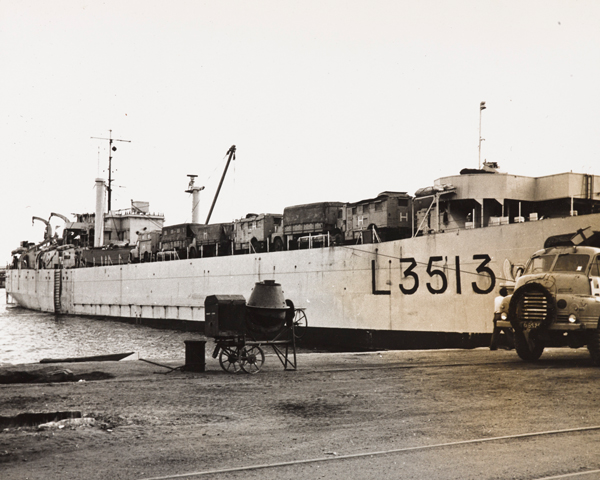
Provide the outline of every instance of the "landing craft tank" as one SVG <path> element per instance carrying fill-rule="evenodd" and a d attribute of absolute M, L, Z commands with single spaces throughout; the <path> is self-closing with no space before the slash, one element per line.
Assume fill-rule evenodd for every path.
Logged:
<path fill-rule="evenodd" d="M 514 284 L 527 259 L 549 238 L 588 228 L 600 232 L 600 176 L 570 173 L 539 177 L 526 177 L 495 172 L 484 175 L 467 173 L 436 179 L 434 186 L 452 185 L 436 191 L 429 199 L 420 197 L 415 209 L 414 230 L 410 238 L 352 245 L 328 240 L 345 228 L 346 203 L 321 203 L 314 215 L 301 215 L 292 208 L 284 210 L 283 226 L 287 225 L 285 213 L 298 213 L 296 221 L 289 214 L 295 246 L 302 249 L 244 254 L 216 256 L 176 261 L 97 266 L 93 268 L 40 269 L 34 260 L 43 244 L 24 243 L 14 254 L 13 265 L 7 276 L 7 293 L 22 307 L 65 314 L 126 318 L 136 322 L 165 327 L 204 330 L 204 300 L 213 294 L 231 295 L 247 292 L 267 278 L 286 286 L 286 295 L 311 311 L 311 324 L 302 341 L 310 346 L 340 349 L 409 349 L 489 346 L 493 325 L 494 300 L 500 285 Z M 274 304 L 257 302 L 252 309 L 269 315 L 254 320 L 259 328 L 271 328 L 284 321 L 282 297 L 278 297 L 276 310 L 259 311 Z M 79 231 L 81 236 L 94 237 L 88 221 Z M 136 240 L 131 234 L 146 225 L 137 225 L 119 238 Z M 154 218 L 146 215 L 147 229 Z"/>

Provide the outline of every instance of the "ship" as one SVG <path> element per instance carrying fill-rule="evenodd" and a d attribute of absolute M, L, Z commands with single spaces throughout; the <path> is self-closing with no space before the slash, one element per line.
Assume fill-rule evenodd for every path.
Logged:
<path fill-rule="evenodd" d="M 454 175 L 442 177 L 411 195 L 387 191 L 370 199 L 356 202 L 328 202 L 290 207 L 282 214 L 251 214 L 229 225 L 202 223 L 195 216 L 192 223 L 165 227 L 162 214 L 151 214 L 144 203 L 122 212 L 104 211 L 103 180 L 97 179 L 96 214 L 80 215 L 64 227 L 70 236 L 59 243 L 48 231 L 40 244 L 24 243 L 13 252 L 13 261 L 6 275 L 6 292 L 21 307 L 39 311 L 119 320 L 159 327 L 203 332 L 206 296 L 216 295 L 249 295 L 256 283 L 271 279 L 282 285 L 285 296 L 305 310 L 309 324 L 301 341 L 308 347 L 344 350 L 467 348 L 488 346 L 493 328 L 494 304 L 500 288 L 513 285 L 532 253 L 542 248 L 549 239 L 567 239 L 583 230 L 600 231 L 600 187 L 599 176 L 569 172 L 531 178 L 501 172 L 495 162 L 484 162 L 483 168 L 465 169 Z M 191 179 L 188 189 L 197 205 L 198 188 Z M 265 241 L 248 238 L 247 232 L 261 230 Z M 228 245 L 222 241 L 237 232 L 238 237 Z M 87 239 L 89 247 L 76 249 L 77 243 Z M 299 212 L 310 212 L 303 223 Z"/>

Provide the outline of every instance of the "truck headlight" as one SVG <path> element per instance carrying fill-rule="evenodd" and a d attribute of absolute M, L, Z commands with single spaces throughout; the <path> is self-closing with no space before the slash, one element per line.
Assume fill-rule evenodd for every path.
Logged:
<path fill-rule="evenodd" d="M 506 312 L 502 312 L 500 315 L 501 320 L 505 321 L 507 318 L 507 314 Z"/>
<path fill-rule="evenodd" d="M 575 323 L 577 322 L 577 318 L 574 314 L 570 314 L 568 318 L 568 321 L 571 323 Z"/>

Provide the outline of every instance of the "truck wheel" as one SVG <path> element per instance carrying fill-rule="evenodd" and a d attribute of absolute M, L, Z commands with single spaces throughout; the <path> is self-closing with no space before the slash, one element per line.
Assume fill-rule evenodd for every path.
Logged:
<path fill-rule="evenodd" d="M 600 366 L 600 328 L 596 328 L 598 329 L 593 330 L 588 333 L 587 346 L 589 352 L 591 357 L 592 363 L 596 366 Z"/>
<path fill-rule="evenodd" d="M 284 245 L 283 241 L 280 237 L 276 237 L 273 244 L 273 250 L 276 251 L 284 251 Z"/>
<path fill-rule="evenodd" d="M 538 360 L 542 354 L 544 349 L 544 345 L 543 342 L 535 332 L 530 332 L 529 342 L 523 331 L 514 331 L 514 342 L 516 351 L 521 359 L 527 362 L 534 362 Z"/>

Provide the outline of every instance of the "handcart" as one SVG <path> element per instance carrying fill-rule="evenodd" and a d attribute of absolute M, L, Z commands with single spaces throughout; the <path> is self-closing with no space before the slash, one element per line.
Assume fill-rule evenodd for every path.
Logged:
<path fill-rule="evenodd" d="M 297 370 L 296 343 L 305 333 L 307 326 L 307 318 L 305 308 L 296 308 L 291 300 L 284 300 L 280 285 L 271 280 L 256 283 L 248 304 L 242 295 L 212 295 L 205 298 L 205 333 L 207 337 L 213 337 L 216 344 L 212 358 L 219 358 L 220 366 L 227 372 L 234 373 L 243 372 L 253 374 L 261 370 L 265 358 L 264 347 L 270 346 L 281 362 L 285 370 Z"/>
<path fill-rule="evenodd" d="M 252 334 L 228 336 L 219 336 L 214 338 L 216 345 L 212 355 L 214 359 L 219 357 L 219 363 L 223 370 L 230 373 L 238 373 L 242 372 L 253 374 L 259 372 L 263 365 L 265 359 L 264 346 L 270 346 L 282 364 L 285 370 L 296 370 L 297 366 L 296 347 L 296 341 L 302 337 L 307 326 L 307 320 L 305 308 L 295 308 L 293 312 L 293 319 L 271 339 L 256 340 Z"/>

